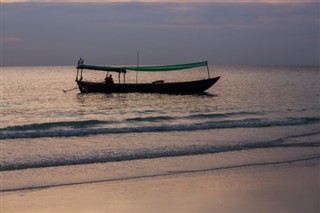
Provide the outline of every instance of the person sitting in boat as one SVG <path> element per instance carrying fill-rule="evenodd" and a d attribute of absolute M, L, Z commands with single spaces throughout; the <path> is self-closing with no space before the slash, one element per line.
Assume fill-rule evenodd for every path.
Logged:
<path fill-rule="evenodd" d="M 105 81 L 106 84 L 109 84 L 110 80 L 109 82 L 110 78 L 109 80 L 109 76 L 110 75 L 106 74 Z"/>
<path fill-rule="evenodd" d="M 113 75 L 110 75 L 109 80 L 109 84 L 114 84 L 114 82 L 112 76 Z"/>
<path fill-rule="evenodd" d="M 109 77 L 107 73 L 105 80 L 105 83 L 108 84 L 114 84 L 114 82 L 111 74 Z"/>

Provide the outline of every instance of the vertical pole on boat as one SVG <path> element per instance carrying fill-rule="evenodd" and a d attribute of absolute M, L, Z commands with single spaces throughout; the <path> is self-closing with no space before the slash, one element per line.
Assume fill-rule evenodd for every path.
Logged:
<path fill-rule="evenodd" d="M 79 66 L 81 61 L 81 57 L 78 61 L 77 70 L 76 81 L 78 81 L 79 70 Z"/>
<path fill-rule="evenodd" d="M 136 78 L 136 85 L 138 83 L 138 79 L 139 65 L 139 49 L 137 52 L 137 65 Z"/>
<path fill-rule="evenodd" d="M 80 82 L 82 80 L 83 68 L 81 66 L 81 71 Z M 83 65 L 84 64 L 84 60 L 81 58 L 80 59 L 80 65 Z"/>
<path fill-rule="evenodd" d="M 77 66 L 77 70 L 76 81 L 78 81 L 78 77 L 79 69 Z"/>
<path fill-rule="evenodd" d="M 210 75 L 208 63 L 206 60 L 207 71 L 208 73 L 208 77 L 210 80 Z"/>

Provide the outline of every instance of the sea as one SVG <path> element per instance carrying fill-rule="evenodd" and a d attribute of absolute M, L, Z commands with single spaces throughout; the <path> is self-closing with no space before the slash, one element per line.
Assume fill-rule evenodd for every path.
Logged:
<path fill-rule="evenodd" d="M 203 93 L 197 94 L 150 94 L 146 93 L 110 94 L 81 94 L 75 85 L 76 70 L 73 66 L 1 67 L 1 125 L 0 132 L 1 154 L 0 159 L 1 191 L 14 191 L 106 181 L 112 181 L 209 171 L 214 172 L 250 167 L 275 166 L 279 164 L 290 166 L 297 164 L 304 166 L 320 165 L 320 66 L 240 65 L 210 65 L 210 77 L 221 76 L 220 80 L 212 87 Z M 208 78 L 207 69 L 195 68 L 190 70 L 156 73 L 130 72 L 126 73 L 126 82 L 181 81 Z M 84 71 L 83 76 L 85 80 L 103 81 L 106 72 Z M 118 82 L 118 74 L 113 74 L 114 81 Z"/>

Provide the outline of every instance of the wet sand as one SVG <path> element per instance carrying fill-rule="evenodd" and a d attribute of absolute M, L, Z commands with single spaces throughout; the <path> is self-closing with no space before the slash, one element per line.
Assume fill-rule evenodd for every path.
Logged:
<path fill-rule="evenodd" d="M 1 212 L 122 212 L 320 212 L 320 178 L 319 161 L 306 163 L 273 165 L 222 170 L 218 171 L 190 172 L 161 176 L 94 183 L 80 184 L 29 190 L 5 192 L 1 193 Z"/>

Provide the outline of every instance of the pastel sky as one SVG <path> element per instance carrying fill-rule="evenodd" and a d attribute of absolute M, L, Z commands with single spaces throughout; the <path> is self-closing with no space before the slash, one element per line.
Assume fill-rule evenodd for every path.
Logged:
<path fill-rule="evenodd" d="M 79 57 L 83 57 L 88 63 L 107 64 L 136 64 L 136 50 L 140 51 L 141 64 L 155 64 L 184 63 L 202 60 L 207 60 L 212 64 L 320 64 L 320 5 L 319 1 L 293 1 L 251 0 L 225 1 L 209 0 L 195 3 L 190 1 L 177 1 L 157 2 L 152 0 L 144 1 L 100 1 L 86 1 L 84 5 L 81 0 L 40 1 L 32 0 L 1 0 L 1 32 L 0 36 L 1 52 L 1 66 L 66 65 L 74 65 Z"/>

